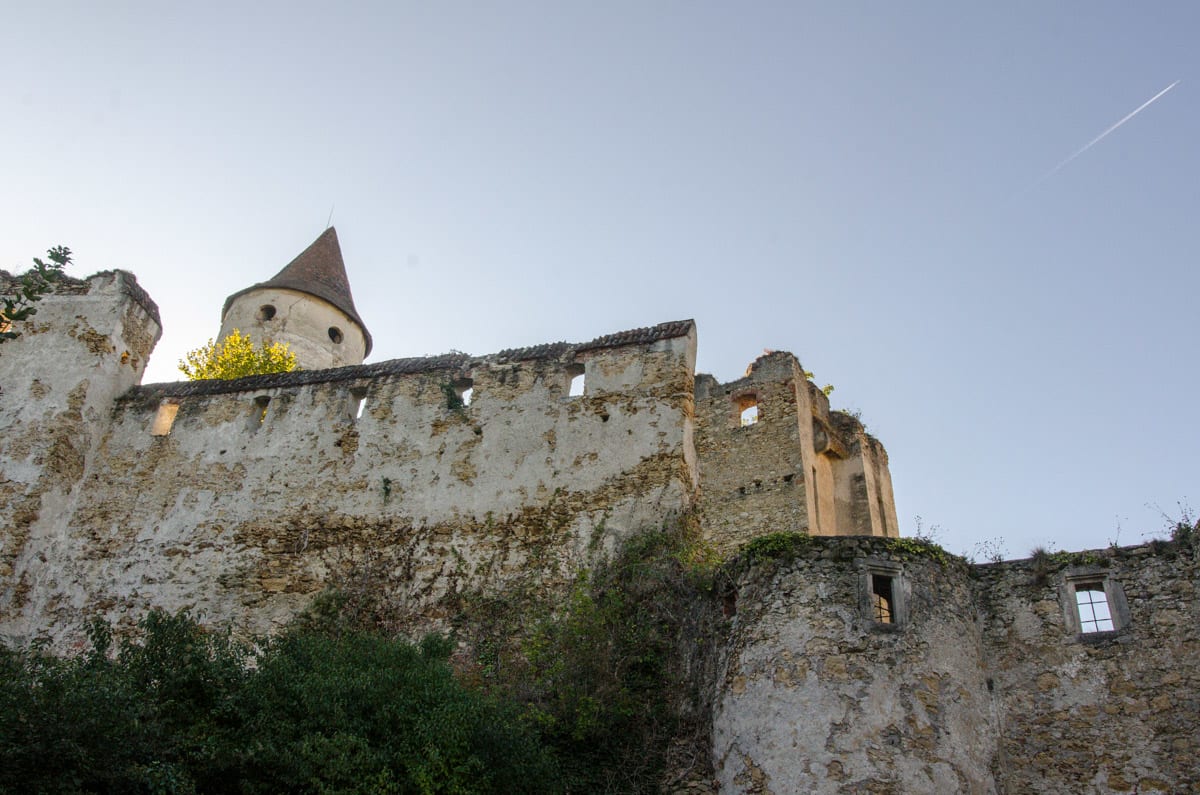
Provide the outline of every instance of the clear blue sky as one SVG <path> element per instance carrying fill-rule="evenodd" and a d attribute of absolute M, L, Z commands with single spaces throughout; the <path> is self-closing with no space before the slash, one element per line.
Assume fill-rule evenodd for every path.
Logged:
<path fill-rule="evenodd" d="M 1197 322 L 1200 301 L 1200 3 L 638 3 L 9 3 L 0 32 L 0 266 L 14 271 L 55 243 L 76 250 L 75 276 L 113 267 L 132 269 L 160 306 L 166 328 L 147 380 L 174 380 L 176 360 L 217 332 L 224 296 L 275 273 L 322 231 L 332 207 L 359 310 L 377 341 L 372 361 L 458 349 L 479 353 L 692 317 L 699 323 L 700 369 L 730 381 L 765 348 L 791 350 L 834 391 L 834 406 L 857 409 L 889 450 L 903 532 L 913 533 L 918 514 L 953 552 L 1000 538 L 1013 558 L 1040 544 L 1071 549 L 1141 541 L 1180 500 L 1200 501 Z M 1177 79 L 1180 84 L 1055 173 L 1055 166 Z"/>

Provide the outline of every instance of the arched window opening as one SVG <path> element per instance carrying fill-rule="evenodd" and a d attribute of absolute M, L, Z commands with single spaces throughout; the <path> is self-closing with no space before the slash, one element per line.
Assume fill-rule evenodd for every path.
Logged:
<path fill-rule="evenodd" d="M 753 393 L 738 396 L 735 400 L 735 406 L 738 413 L 738 423 L 739 427 L 745 427 L 753 425 L 759 421 L 760 415 L 757 395 Z"/>

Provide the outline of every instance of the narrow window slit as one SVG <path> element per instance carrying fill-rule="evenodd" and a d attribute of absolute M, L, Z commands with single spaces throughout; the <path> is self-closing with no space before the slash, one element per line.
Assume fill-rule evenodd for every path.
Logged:
<path fill-rule="evenodd" d="M 366 403 L 367 389 L 361 388 L 354 388 L 350 390 L 351 402 L 352 418 L 356 421 L 362 418 L 366 409 Z"/>
<path fill-rule="evenodd" d="M 453 411 L 460 411 L 470 406 L 474 396 L 474 384 L 472 378 L 465 377 L 454 381 L 447 386 L 443 386 L 447 399 L 447 405 Z"/>
<path fill-rule="evenodd" d="M 264 424 L 268 409 L 269 404 L 271 400 L 269 396 L 259 396 L 254 398 L 253 403 L 248 421 L 248 427 L 252 432 L 255 431 Z"/>
<path fill-rule="evenodd" d="M 568 393 L 568 397 L 579 397 L 585 394 L 586 387 L 584 366 L 579 364 L 568 367 L 567 372 L 569 378 Z"/>
<path fill-rule="evenodd" d="M 882 574 L 872 573 L 870 577 L 871 585 L 871 597 L 874 621 L 888 624 L 895 623 L 895 605 L 893 589 L 893 578 Z"/>
<path fill-rule="evenodd" d="M 151 433 L 155 436 L 166 436 L 170 434 L 175 419 L 179 408 L 179 404 L 175 402 L 163 402 L 158 409 L 153 422 Z"/>

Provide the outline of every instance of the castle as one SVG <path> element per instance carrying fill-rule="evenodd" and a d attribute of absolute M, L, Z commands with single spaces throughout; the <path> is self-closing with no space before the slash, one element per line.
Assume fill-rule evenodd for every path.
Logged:
<path fill-rule="evenodd" d="M 552 587 L 638 531 L 688 517 L 717 552 L 730 556 L 755 537 L 789 531 L 813 537 L 807 553 L 775 565 L 749 566 L 726 598 L 730 618 L 714 688 L 711 751 L 719 792 L 1200 792 L 1200 620 L 1195 543 L 1185 541 L 976 566 L 899 538 L 886 451 L 853 416 L 833 410 L 790 353 L 764 354 L 734 383 L 695 373 L 696 324 L 678 320 L 576 344 L 555 343 L 479 356 L 460 354 L 362 364 L 373 341 L 354 304 L 335 231 L 331 228 L 273 278 L 234 293 L 224 304 L 221 329 L 290 344 L 304 370 L 235 380 L 139 385 L 162 326 L 157 308 L 129 272 L 111 271 L 63 281 L 0 354 L 0 635 L 17 644 L 41 638 L 62 651 L 78 646 L 86 618 L 97 615 L 126 626 L 152 608 L 183 609 L 248 632 L 270 632 L 292 619 L 324 586 L 367 564 L 382 572 L 389 598 L 414 629 L 446 627 L 453 595 L 531 575 Z"/>

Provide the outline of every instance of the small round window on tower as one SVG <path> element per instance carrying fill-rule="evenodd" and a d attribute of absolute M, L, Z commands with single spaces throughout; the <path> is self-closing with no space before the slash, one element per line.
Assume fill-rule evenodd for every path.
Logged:
<path fill-rule="evenodd" d="M 332 342 L 336 344 L 340 344 L 344 338 L 342 331 L 336 327 L 330 327 L 328 330 L 328 335 Z"/>
<path fill-rule="evenodd" d="M 276 309 L 273 305 L 267 304 L 262 306 L 261 306 L 258 312 L 258 319 L 261 321 L 270 321 L 276 316 Z"/>

